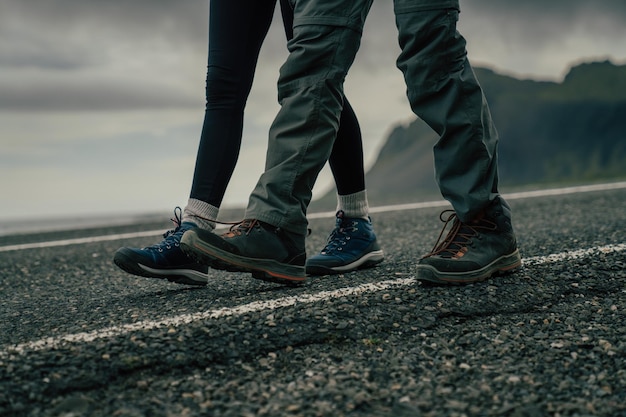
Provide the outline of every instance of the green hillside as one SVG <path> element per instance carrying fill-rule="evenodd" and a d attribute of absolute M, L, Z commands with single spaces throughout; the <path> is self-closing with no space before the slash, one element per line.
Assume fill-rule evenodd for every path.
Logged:
<path fill-rule="evenodd" d="M 613 178 L 626 175 L 626 66 L 617 66 L 607 62 L 597 62 L 574 66 L 561 83 L 536 82 L 505 77 L 484 69 L 475 70 L 484 89 L 500 134 L 500 169 L 503 184 L 521 184 L 539 182 L 571 182 Z"/>
<path fill-rule="evenodd" d="M 488 99 L 500 135 L 499 154 L 502 187 L 546 183 L 575 183 L 622 178 L 626 177 L 626 66 L 618 66 L 608 62 L 594 62 L 574 66 L 561 83 L 522 80 L 496 73 L 490 69 L 477 68 L 476 73 Z M 380 153 L 376 162 L 367 175 L 367 187 L 371 204 L 418 200 L 439 195 L 434 179 L 432 148 L 437 139 L 436 134 L 418 118 L 408 126 L 395 126 Z M 321 201 L 334 201 L 334 193 L 330 194 Z"/>

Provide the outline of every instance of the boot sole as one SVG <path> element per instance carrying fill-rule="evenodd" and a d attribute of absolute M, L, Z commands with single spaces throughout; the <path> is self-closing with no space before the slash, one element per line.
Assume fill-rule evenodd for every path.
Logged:
<path fill-rule="evenodd" d="M 131 258 L 123 254 L 117 253 L 114 258 L 114 262 L 119 268 L 128 273 L 137 276 L 149 278 L 164 279 L 179 284 L 202 286 L 207 285 L 208 279 L 208 275 L 204 273 L 190 269 L 181 268 L 165 269 L 160 269 L 152 268 L 135 261 Z"/>
<path fill-rule="evenodd" d="M 185 233 L 182 238 L 180 243 L 182 251 L 200 263 L 208 265 L 215 269 L 225 270 L 233 272 L 248 272 L 252 274 L 253 278 L 275 283 L 290 285 L 298 285 L 303 284 L 306 280 L 305 270 L 304 266 L 296 266 L 283 263 L 270 259 L 266 259 L 252 258 L 234 254 L 206 244 L 199 238 L 193 230 Z"/>
<path fill-rule="evenodd" d="M 349 264 L 329 267 L 321 264 L 306 264 L 306 273 L 309 275 L 328 275 L 337 274 L 354 271 L 354 270 L 370 268 L 380 264 L 384 259 L 384 255 L 382 250 L 376 250 L 378 251 L 373 251 L 366 254 L 357 260 Z"/>
<path fill-rule="evenodd" d="M 443 272 L 430 265 L 417 265 L 417 280 L 438 284 L 455 285 L 459 285 L 483 281 L 497 275 L 503 275 L 513 272 L 522 266 L 521 257 L 517 249 L 510 254 L 498 258 L 488 265 L 478 270 L 463 272 Z"/>

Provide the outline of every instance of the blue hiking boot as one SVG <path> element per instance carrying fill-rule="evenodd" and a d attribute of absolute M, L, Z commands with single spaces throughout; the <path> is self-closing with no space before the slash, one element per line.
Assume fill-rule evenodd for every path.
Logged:
<path fill-rule="evenodd" d="M 181 223 L 181 210 L 178 206 L 175 211 L 175 219 L 171 220 L 176 224 L 176 228 L 163 234 L 164 240 L 154 245 L 143 248 L 135 248 L 123 247 L 117 250 L 113 259 L 114 263 L 123 270 L 131 274 L 145 277 L 166 279 L 171 282 L 190 285 L 206 285 L 208 281 L 208 266 L 197 263 L 181 251 L 180 240 L 185 231 L 197 227 L 194 223 L 187 222 Z"/>
<path fill-rule="evenodd" d="M 320 253 L 308 259 L 306 263 L 306 273 L 310 275 L 322 275 L 343 273 L 358 269 L 371 267 L 383 261 L 384 257 L 383 251 L 378 244 L 372 225 L 371 220 L 344 217 L 344 212 L 340 210 L 336 215 L 336 226 L 330 235 L 325 246 Z"/>

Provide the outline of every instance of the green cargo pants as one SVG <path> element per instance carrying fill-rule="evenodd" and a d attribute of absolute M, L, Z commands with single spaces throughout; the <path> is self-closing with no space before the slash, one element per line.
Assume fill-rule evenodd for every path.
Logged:
<path fill-rule="evenodd" d="M 287 44 L 290 54 L 281 69 L 278 84 L 280 109 L 270 129 L 265 171 L 259 180 L 249 199 L 246 218 L 255 218 L 298 234 L 305 234 L 307 226 L 306 211 L 311 198 L 313 185 L 330 154 L 338 127 L 343 95 L 343 82 L 359 48 L 362 30 L 372 0 L 291 0 L 294 7 L 294 38 Z M 466 57 L 465 40 L 456 30 L 459 10 L 458 0 L 393 0 L 401 52 L 397 62 L 398 68 L 404 73 L 408 97 L 413 111 L 441 136 L 434 148 L 436 177 L 443 196 L 450 201 L 461 221 L 470 221 L 497 197 L 497 136 L 485 98 Z"/>

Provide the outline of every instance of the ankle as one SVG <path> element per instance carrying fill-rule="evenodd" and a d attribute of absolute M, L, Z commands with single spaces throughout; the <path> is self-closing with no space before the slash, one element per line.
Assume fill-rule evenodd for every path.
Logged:
<path fill-rule="evenodd" d="M 343 211 L 345 216 L 349 218 L 362 218 L 368 220 L 369 208 L 366 189 L 352 194 L 342 195 L 337 194 L 337 211 Z"/>
<path fill-rule="evenodd" d="M 197 199 L 190 198 L 187 205 L 184 210 L 182 218 L 182 222 L 188 222 L 195 223 L 199 228 L 211 231 L 215 229 L 215 221 L 217 218 L 219 212 L 219 208 Z"/>

